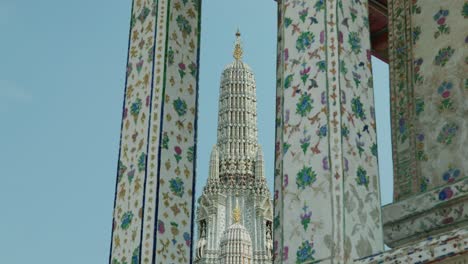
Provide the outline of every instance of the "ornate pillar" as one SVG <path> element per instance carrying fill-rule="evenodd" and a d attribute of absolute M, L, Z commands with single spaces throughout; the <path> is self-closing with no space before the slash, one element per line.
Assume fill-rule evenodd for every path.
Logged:
<path fill-rule="evenodd" d="M 443 1 L 431 0 L 392 0 L 388 2 L 389 18 L 389 29 L 391 90 L 392 136 L 394 167 L 394 195 L 395 203 L 384 208 L 383 213 L 385 241 L 389 245 L 396 246 L 414 241 L 424 237 L 467 225 L 468 216 L 462 212 L 468 208 L 468 165 L 467 161 L 468 125 L 468 39 L 466 28 L 468 21 L 468 2 L 464 0 Z"/>
<path fill-rule="evenodd" d="M 275 263 L 309 263 L 313 261 L 325 261 L 329 263 L 350 263 L 355 259 L 377 253 L 383 250 L 377 156 L 377 148 L 371 66 L 367 1 L 342 1 L 338 0 L 316 1 L 300 1 L 284 0 L 278 2 L 278 62 L 276 138 L 274 239 Z"/>
<path fill-rule="evenodd" d="M 200 23 L 200 0 L 133 0 L 132 8 L 128 60 L 117 178 L 110 259 L 111 264 L 132 263 L 190 263 L 192 254 L 191 249 L 193 225 L 195 162 L 196 144 L 195 146 L 198 84 L 198 58 Z"/>

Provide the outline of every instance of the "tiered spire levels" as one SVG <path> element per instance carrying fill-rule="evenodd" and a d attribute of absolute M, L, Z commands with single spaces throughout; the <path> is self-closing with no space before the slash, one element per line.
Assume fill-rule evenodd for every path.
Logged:
<path fill-rule="evenodd" d="M 265 178 L 264 159 L 257 137 L 256 88 L 254 74 L 248 65 L 242 61 L 243 51 L 240 38 L 241 34 L 237 30 L 233 53 L 233 61 L 226 66 L 221 76 L 219 102 L 217 141 L 211 152 L 208 181 L 199 200 L 199 207 L 197 211 L 197 219 L 199 230 L 199 241 L 197 247 L 196 264 L 226 264 L 241 263 L 262 264 L 271 263 L 273 243 L 271 238 L 272 230 L 273 211 L 271 197 Z"/>
<path fill-rule="evenodd" d="M 242 158 L 250 159 L 254 160 L 257 149 L 257 133 L 256 100 L 256 87 L 253 73 L 249 66 L 242 61 L 242 55 L 243 53 L 241 45 L 240 34 L 238 31 L 233 54 L 235 61 L 228 65 L 223 72 L 221 81 L 219 106 L 218 125 L 218 149 L 221 160 L 230 159 L 238 160 Z"/>

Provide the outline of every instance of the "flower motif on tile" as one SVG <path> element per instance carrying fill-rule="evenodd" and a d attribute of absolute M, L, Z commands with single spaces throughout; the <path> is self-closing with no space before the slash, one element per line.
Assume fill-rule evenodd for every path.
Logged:
<path fill-rule="evenodd" d="M 304 9 L 300 11 L 299 11 L 298 15 L 299 13 L 299 18 L 303 21 L 301 22 L 305 22 L 305 20 L 308 14 L 308 8 L 307 8 L 305 9 Z"/>
<path fill-rule="evenodd" d="M 177 177 L 170 180 L 170 188 L 172 192 L 176 195 L 180 197 L 182 197 L 184 192 L 184 182 L 178 177 Z"/>
<path fill-rule="evenodd" d="M 342 137 L 347 138 L 348 138 L 350 132 L 348 127 L 344 124 L 342 126 L 341 133 Z"/>
<path fill-rule="evenodd" d="M 424 138 L 425 138 L 424 134 L 421 133 L 417 135 L 416 150 L 416 154 L 417 160 L 423 161 L 427 161 L 428 159 L 428 158 L 424 150 Z"/>
<path fill-rule="evenodd" d="M 303 66 L 303 69 L 300 71 L 301 79 L 302 80 L 304 85 L 306 84 L 307 79 L 308 79 L 311 68 L 312 67 L 307 67 L 306 69 L 304 64 Z"/>
<path fill-rule="evenodd" d="M 178 164 L 182 158 L 182 151 L 181 147 L 177 146 L 175 147 L 174 148 L 174 152 L 175 152 L 174 156 Z"/>
<path fill-rule="evenodd" d="M 305 187 L 310 187 L 316 180 L 316 174 L 313 170 L 312 167 L 306 167 L 304 166 L 301 171 L 298 172 L 296 176 L 296 181 L 297 187 L 301 189 L 305 189 Z"/>
<path fill-rule="evenodd" d="M 320 72 L 325 72 L 327 69 L 327 65 L 325 60 L 321 60 L 323 61 L 320 61 L 316 63 L 317 69 Z"/>
<path fill-rule="evenodd" d="M 401 143 L 405 142 L 408 138 L 408 133 L 409 133 L 406 120 L 404 117 L 400 117 L 398 120 L 398 124 L 399 132 L 398 138 L 399 138 Z"/>
<path fill-rule="evenodd" d="M 179 233 L 179 224 L 176 222 L 170 222 L 171 228 L 171 232 L 173 236 L 177 236 Z M 172 241 L 174 245 L 177 241 L 173 240 L 174 241 Z"/>
<path fill-rule="evenodd" d="M 133 179 L 135 175 L 135 169 L 132 169 L 127 173 L 127 178 L 130 184 L 131 184 Z M 131 169 L 132 168 L 133 165 L 131 165 Z"/>
<path fill-rule="evenodd" d="M 421 28 L 420 26 L 416 26 L 414 27 L 413 28 L 413 44 L 417 44 L 416 43 L 419 39 L 421 32 Z"/>
<path fill-rule="evenodd" d="M 358 185 L 364 185 L 366 188 L 367 190 L 369 183 L 369 177 L 367 174 L 367 172 L 363 167 L 359 166 L 357 170 L 356 175 L 357 176 L 356 181 Z"/>
<path fill-rule="evenodd" d="M 165 232 L 165 225 L 163 221 L 159 220 L 158 219 L 157 228 L 159 234 L 164 234 Z"/>
<path fill-rule="evenodd" d="M 133 252 L 131 260 L 131 264 L 138 264 L 140 263 L 139 258 L 139 252 L 140 250 L 138 246 Z"/>
<path fill-rule="evenodd" d="M 187 159 L 189 162 L 193 162 L 195 155 L 195 150 L 194 146 L 190 147 L 189 146 L 187 153 Z"/>
<path fill-rule="evenodd" d="M 310 113 L 310 112 L 313 108 L 313 99 L 311 99 L 310 95 L 303 93 L 299 99 L 299 101 L 296 105 L 296 113 L 303 117 Z"/>
<path fill-rule="evenodd" d="M 166 132 L 163 135 L 162 144 L 162 148 L 164 149 L 168 149 L 169 147 L 169 142 L 170 140 Z"/>
<path fill-rule="evenodd" d="M 319 138 L 323 138 L 327 136 L 327 125 L 324 125 L 320 127 L 318 131 L 317 129 L 316 135 L 317 134 L 318 137 L 319 135 Z"/>
<path fill-rule="evenodd" d="M 186 66 L 185 64 L 181 62 L 181 63 L 178 64 L 179 68 L 178 71 L 181 79 L 183 79 L 186 73 L 185 70 L 186 70 Z"/>
<path fill-rule="evenodd" d="M 139 74 L 140 74 L 142 69 L 143 69 L 144 62 L 143 58 L 142 60 L 140 55 L 140 59 L 136 64 L 136 69 L 138 73 Z"/>
<path fill-rule="evenodd" d="M 145 170 L 146 166 L 146 155 L 145 153 L 141 153 L 138 159 L 138 171 L 141 172 Z"/>
<path fill-rule="evenodd" d="M 424 79 L 421 73 L 421 66 L 423 62 L 423 59 L 421 58 L 419 58 L 414 60 L 414 83 L 419 85 L 423 84 Z"/>
<path fill-rule="evenodd" d="M 442 129 L 437 137 L 437 142 L 447 145 L 450 145 L 458 130 L 458 125 L 454 123 L 451 123 L 444 125 Z"/>
<path fill-rule="evenodd" d="M 438 66 L 445 66 L 452 56 L 454 54 L 455 50 L 449 46 L 448 47 L 440 49 L 434 60 L 434 64 Z"/>
<path fill-rule="evenodd" d="M 429 179 L 425 177 L 422 177 L 420 187 L 420 191 L 423 192 L 427 191 L 428 186 L 429 182 Z"/>
<path fill-rule="evenodd" d="M 191 237 L 189 233 L 185 232 L 184 232 L 183 236 L 185 243 L 189 248 L 191 244 Z"/>
<path fill-rule="evenodd" d="M 348 38 L 348 42 L 351 47 L 351 49 L 355 54 L 359 54 L 360 53 L 362 48 L 361 47 L 361 41 L 360 36 L 358 32 L 350 32 Z"/>
<path fill-rule="evenodd" d="M 291 74 L 289 75 L 285 78 L 284 84 L 284 88 L 286 89 L 290 87 L 291 87 L 292 82 L 293 80 L 293 76 L 295 75 Z"/>
<path fill-rule="evenodd" d="M 325 0 L 317 0 L 314 6 L 314 7 L 317 13 L 318 12 L 319 12 L 325 9 Z"/>
<path fill-rule="evenodd" d="M 449 187 L 447 187 L 445 188 L 439 192 L 439 200 L 442 201 L 450 199 L 453 195 L 453 192 L 451 188 Z"/>
<path fill-rule="evenodd" d="M 146 19 L 150 13 L 152 11 L 147 7 L 145 6 L 141 11 L 138 17 L 138 20 L 140 20 L 140 23 L 143 23 Z"/>
<path fill-rule="evenodd" d="M 167 61 L 169 66 L 173 65 L 175 60 L 174 53 L 174 49 L 173 51 L 172 47 L 169 47 L 168 51 L 167 52 Z"/>
<path fill-rule="evenodd" d="M 356 117 L 361 118 L 359 119 L 364 120 L 366 119 L 365 110 L 363 109 L 363 105 L 360 99 L 360 97 L 356 97 L 351 100 L 352 105 L 352 110 Z"/>
<path fill-rule="evenodd" d="M 173 101 L 173 106 L 178 115 L 181 116 L 185 115 L 187 111 L 187 103 L 183 100 L 180 98 L 177 99 Z"/>
<path fill-rule="evenodd" d="M 133 218 L 133 213 L 130 211 L 128 211 L 122 216 L 121 223 L 120 227 L 124 230 L 128 229 L 130 225 Z"/>
<path fill-rule="evenodd" d="M 359 85 L 361 84 L 361 75 L 358 73 L 354 71 L 352 72 L 353 78 L 353 79 L 355 83 L 356 88 L 360 86 Z"/>
<path fill-rule="evenodd" d="M 450 32 L 450 28 L 446 23 L 447 16 L 449 15 L 449 10 L 440 9 L 435 15 L 434 13 L 433 19 L 437 24 L 438 25 L 437 29 L 438 29 L 434 34 L 434 38 L 438 38 L 440 35 L 445 34 L 449 34 Z"/>
<path fill-rule="evenodd" d="M 130 111 L 131 114 L 134 118 L 135 123 L 137 122 L 138 116 L 141 110 L 142 106 L 142 100 L 139 98 L 137 98 L 135 102 L 133 102 L 131 106 Z"/>
<path fill-rule="evenodd" d="M 314 43 L 315 39 L 315 35 L 311 32 L 307 31 L 306 32 L 302 32 L 297 39 L 296 44 L 296 49 L 300 52 L 305 52 L 305 50 L 311 47 L 312 43 Z"/>
<path fill-rule="evenodd" d="M 415 98 L 415 109 L 416 115 L 420 115 L 424 110 L 425 104 L 424 100 L 421 98 Z"/>
<path fill-rule="evenodd" d="M 412 10 L 411 10 L 413 14 L 420 14 L 421 12 L 421 8 L 419 4 L 418 5 L 417 0 L 412 0 L 413 4 L 412 2 Z"/>
<path fill-rule="evenodd" d="M 301 139 L 300 138 L 301 148 L 302 149 L 304 154 L 307 152 L 309 145 L 310 147 L 310 141 L 311 137 L 310 135 L 305 137 Z"/>
<path fill-rule="evenodd" d="M 176 20 L 178 26 L 180 31 L 181 31 L 182 35 L 184 39 L 192 32 L 192 28 L 189 21 L 183 16 L 179 14 Z"/>
<path fill-rule="evenodd" d="M 118 169 L 117 182 L 120 182 L 123 176 L 127 169 L 127 168 L 123 163 L 121 160 L 119 160 L 118 165 Z"/>
<path fill-rule="evenodd" d="M 370 148 L 371 152 L 371 154 L 377 158 L 378 156 L 378 150 L 376 142 L 375 144 L 374 142 Z"/>
<path fill-rule="evenodd" d="M 453 86 L 452 82 L 449 82 L 445 81 L 438 87 L 437 91 L 441 98 L 438 108 L 440 112 L 447 110 L 454 110 L 453 99 L 452 101 L 451 95 L 451 91 Z"/>
<path fill-rule="evenodd" d="M 192 77 L 196 78 L 197 70 L 198 72 L 198 67 L 196 63 L 192 62 L 188 67 L 190 71 L 190 73 L 192 76 Z"/>
<path fill-rule="evenodd" d="M 462 9 L 461 13 L 464 18 L 467 19 L 468 17 L 468 2 L 465 2 Z"/>
<path fill-rule="evenodd" d="M 308 207 L 305 203 L 302 209 L 303 211 L 303 212 L 300 216 L 302 226 L 304 227 L 304 230 L 307 230 L 309 223 L 310 225 L 311 220 L 312 212 L 308 210 Z"/>
<path fill-rule="evenodd" d="M 460 169 L 456 168 L 449 168 L 442 176 L 443 180 L 448 183 L 452 183 L 453 182 L 459 177 L 461 173 Z"/>
<path fill-rule="evenodd" d="M 301 246 L 299 246 L 298 250 L 296 253 L 296 264 L 309 263 L 315 260 L 314 256 L 315 252 L 315 251 L 313 248 L 313 242 L 309 242 L 308 240 L 302 242 Z"/>

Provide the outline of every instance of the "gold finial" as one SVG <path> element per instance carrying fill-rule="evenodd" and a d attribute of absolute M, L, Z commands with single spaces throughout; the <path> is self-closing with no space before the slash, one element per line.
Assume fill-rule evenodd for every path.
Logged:
<path fill-rule="evenodd" d="M 236 39 L 235 48 L 233 53 L 233 57 L 237 60 L 240 60 L 242 58 L 243 52 L 241 45 L 241 41 L 240 38 L 241 34 L 239 30 L 239 28 L 236 33 Z"/>
<path fill-rule="evenodd" d="M 234 223 L 240 223 L 241 221 L 241 211 L 239 207 L 238 197 L 238 193 L 236 193 L 236 207 L 233 211 L 233 217 Z"/>
<path fill-rule="evenodd" d="M 241 221 L 241 211 L 239 207 L 240 206 L 236 206 L 236 207 L 233 211 L 233 217 L 234 223 L 240 223 Z"/>

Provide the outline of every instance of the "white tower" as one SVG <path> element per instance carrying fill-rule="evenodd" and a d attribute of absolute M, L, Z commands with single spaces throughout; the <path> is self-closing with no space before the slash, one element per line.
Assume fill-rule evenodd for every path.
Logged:
<path fill-rule="evenodd" d="M 197 209 L 198 239 L 196 252 L 195 263 L 220 263 L 222 256 L 226 256 L 225 251 L 231 246 L 249 249 L 251 257 L 241 258 L 250 260 L 243 263 L 271 263 L 272 257 L 272 221 L 273 209 L 270 194 L 265 180 L 263 155 L 257 137 L 256 88 L 254 74 L 248 65 L 241 60 L 243 54 L 239 32 L 238 31 L 233 55 L 235 60 L 225 67 L 221 77 L 218 122 L 217 144 L 213 147 L 211 155 L 208 181 L 199 200 L 199 205 Z M 245 240 L 241 246 L 229 240 L 241 235 Z M 242 216 L 237 223 L 233 223 L 233 213 L 238 209 Z M 244 262 L 231 259 L 229 263 L 235 264 Z"/>

